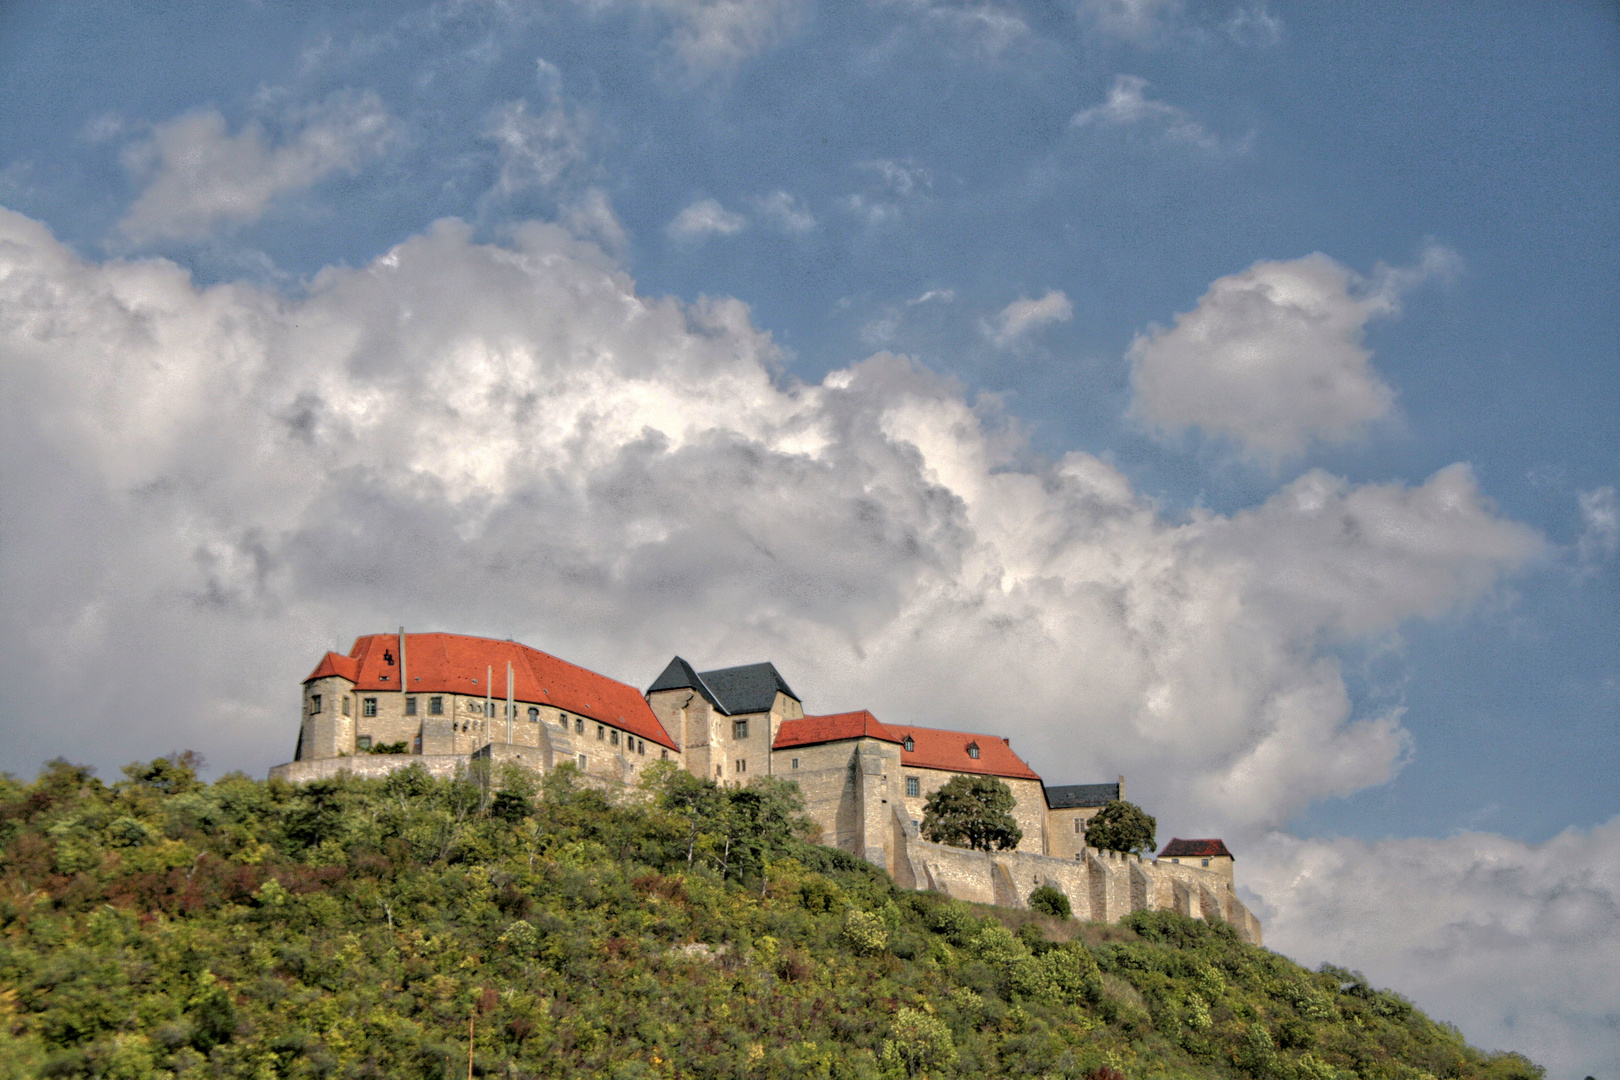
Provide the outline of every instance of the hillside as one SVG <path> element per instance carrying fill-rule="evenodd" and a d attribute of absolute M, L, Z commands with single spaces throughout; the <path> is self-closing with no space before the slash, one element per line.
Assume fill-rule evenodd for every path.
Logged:
<path fill-rule="evenodd" d="M 383 780 L 288 786 L 232 775 L 205 786 L 183 757 L 132 766 L 110 787 L 65 762 L 52 763 L 32 785 L 0 780 L 0 1077 L 464 1077 L 472 1022 L 474 1072 L 485 1076 L 740 1077 L 1123 1077 L 1538 1078 L 1541 1071 L 1516 1055 L 1485 1055 L 1396 995 L 1337 968 L 1313 973 L 1214 926 L 1164 913 L 1140 913 L 1121 926 L 1085 925 L 895 889 L 885 874 L 841 853 L 804 842 L 787 784 L 725 792 L 681 774 L 655 769 L 637 804 L 615 807 L 562 771 L 537 792 L 515 774 L 489 785 L 432 780 L 410 769 Z"/>

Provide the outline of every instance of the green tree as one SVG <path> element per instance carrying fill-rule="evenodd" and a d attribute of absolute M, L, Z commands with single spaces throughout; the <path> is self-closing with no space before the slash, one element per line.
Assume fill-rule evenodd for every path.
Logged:
<path fill-rule="evenodd" d="M 1033 890 L 1028 899 L 1029 906 L 1033 910 L 1061 919 L 1068 919 L 1071 915 L 1071 905 L 1067 895 L 1060 890 L 1050 885 L 1042 885 Z"/>
<path fill-rule="evenodd" d="M 1156 848 L 1156 819 L 1133 803 L 1116 799 L 1106 804 L 1088 823 L 1085 838 L 1088 845 L 1104 851 L 1152 853 Z"/>
<path fill-rule="evenodd" d="M 932 842 L 985 851 L 1012 849 L 1019 843 L 1023 834 L 1010 812 L 1017 803 L 1007 784 L 995 777 L 958 775 L 927 797 L 921 830 L 923 837 Z"/>

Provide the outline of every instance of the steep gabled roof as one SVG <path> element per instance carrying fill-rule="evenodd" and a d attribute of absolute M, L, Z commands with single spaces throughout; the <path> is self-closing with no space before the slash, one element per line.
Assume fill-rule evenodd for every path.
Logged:
<path fill-rule="evenodd" d="M 1011 749 L 1009 740 L 1000 737 L 901 725 L 888 724 L 888 729 L 896 733 L 902 741 L 901 766 L 947 770 L 954 772 L 1022 779 L 1040 780 L 1039 776 Z M 971 756 L 970 747 L 978 747 L 978 758 Z M 904 744 L 909 736 L 914 748 L 907 750 Z"/>
<path fill-rule="evenodd" d="M 692 689 L 701 694 L 715 707 L 720 707 L 712 691 L 706 686 L 701 676 L 681 656 L 675 656 L 646 692 L 648 696 L 655 692 L 680 689 Z"/>
<path fill-rule="evenodd" d="M 773 750 L 860 738 L 873 738 L 893 743 L 902 743 L 903 737 L 876 719 L 869 711 L 861 711 L 823 716 L 807 716 L 798 720 L 784 721 L 779 727 Z"/>
<path fill-rule="evenodd" d="M 445 633 L 406 634 L 406 674 L 409 692 L 465 694 L 505 699 L 507 663 L 511 662 L 513 699 L 526 703 L 552 706 L 608 724 L 670 749 L 679 749 L 652 712 L 640 690 L 519 643 Z M 347 659 L 330 653 L 310 678 L 316 678 L 330 661 L 338 675 L 347 664 L 357 691 L 400 691 L 399 640 L 397 633 L 358 637 Z"/>
<path fill-rule="evenodd" d="M 1158 857 L 1208 857 L 1223 856 L 1236 859 L 1220 839 L 1197 839 L 1185 840 L 1174 837 L 1160 853 Z"/>
<path fill-rule="evenodd" d="M 318 679 L 335 676 L 344 678 L 352 682 L 356 680 L 358 673 L 358 664 L 353 658 L 329 651 L 324 656 L 312 673 L 303 681 L 307 683 Z"/>
<path fill-rule="evenodd" d="M 710 700 L 723 712 L 729 715 L 766 712 L 772 708 L 777 692 L 782 693 L 796 701 L 800 700 L 770 662 L 765 662 L 699 673 L 699 680 L 710 692 Z"/>
<path fill-rule="evenodd" d="M 1110 784 L 1093 784 L 1071 785 L 1046 788 L 1047 806 L 1052 809 L 1087 808 L 1100 807 L 1120 798 L 1119 783 Z"/>

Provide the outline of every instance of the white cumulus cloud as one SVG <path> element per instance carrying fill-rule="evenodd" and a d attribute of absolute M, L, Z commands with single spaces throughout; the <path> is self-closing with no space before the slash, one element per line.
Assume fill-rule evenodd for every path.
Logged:
<path fill-rule="evenodd" d="M 747 226 L 747 219 L 741 215 L 727 210 L 716 200 L 709 198 L 692 203 L 679 212 L 666 228 L 671 237 L 681 240 L 698 240 L 712 235 L 731 236 L 741 231 Z"/>
<path fill-rule="evenodd" d="M 1072 304 L 1061 290 L 1049 289 L 1045 295 L 1037 299 L 1022 298 L 1007 305 L 985 328 L 997 345 L 1007 346 L 1043 326 L 1072 320 L 1073 311 Z"/>
<path fill-rule="evenodd" d="M 1576 493 L 1583 525 L 1577 541 L 1577 553 L 1582 562 L 1588 564 L 1611 557 L 1620 549 L 1620 502 L 1612 485 L 1605 485 L 1589 491 Z"/>
<path fill-rule="evenodd" d="M 1195 427 L 1211 435 L 1229 438 L 1253 458 L 1271 460 L 1303 452 L 1313 440 L 1342 443 L 1391 413 L 1395 394 L 1373 366 L 1362 336 L 1368 320 L 1398 312 L 1401 292 L 1430 277 L 1452 271 L 1457 257 L 1445 248 L 1430 247 L 1414 268 L 1381 268 L 1367 281 L 1325 255 L 1313 254 L 1297 260 L 1260 262 L 1240 273 L 1217 279 L 1192 311 L 1177 315 L 1173 328 L 1154 327 L 1136 338 L 1130 349 L 1134 414 L 1149 426 L 1169 433 Z"/>
<path fill-rule="evenodd" d="M 308 188 L 336 172 L 355 173 L 365 159 L 381 152 L 393 138 L 395 125 L 375 93 L 343 91 L 285 117 L 282 138 L 271 138 L 261 121 L 253 120 L 231 135 L 223 115 L 212 109 L 189 112 L 155 127 L 152 137 L 130 148 L 125 162 L 147 185 L 116 228 L 126 239 L 139 244 L 161 239 L 200 239 L 222 227 L 238 227 L 256 222 L 276 197 Z"/>

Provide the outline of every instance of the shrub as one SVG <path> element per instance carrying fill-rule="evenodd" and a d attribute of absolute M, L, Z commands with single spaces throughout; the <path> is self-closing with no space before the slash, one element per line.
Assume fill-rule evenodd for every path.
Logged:
<path fill-rule="evenodd" d="M 883 952 L 888 946 L 888 927 L 880 914 L 851 909 L 845 915 L 841 938 L 856 955 L 870 956 Z"/>
<path fill-rule="evenodd" d="M 891 1027 L 891 1034 L 883 1043 L 880 1061 L 884 1069 L 901 1069 L 908 1076 L 914 1076 L 923 1070 L 946 1067 L 955 1062 L 956 1054 L 953 1038 L 947 1025 L 937 1017 L 916 1009 L 906 1007 L 899 1010 Z"/>
<path fill-rule="evenodd" d="M 1029 907 L 1033 910 L 1067 921 L 1071 916 L 1071 907 L 1068 897 L 1061 890 L 1049 885 L 1043 885 L 1033 890 L 1028 899 Z"/>

